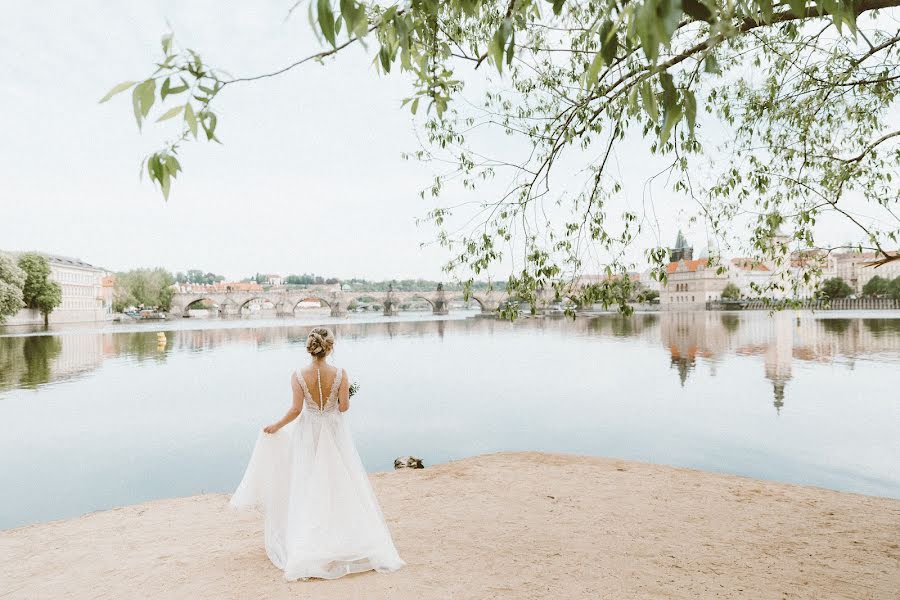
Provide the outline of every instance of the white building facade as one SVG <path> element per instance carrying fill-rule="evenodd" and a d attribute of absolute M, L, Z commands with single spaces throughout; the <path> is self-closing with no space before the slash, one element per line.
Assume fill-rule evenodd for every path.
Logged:
<path fill-rule="evenodd" d="M 49 324 L 101 321 L 112 319 L 112 279 L 107 271 L 75 258 L 43 254 L 48 260 L 51 272 L 49 278 L 60 286 L 62 299 L 60 305 L 49 314 Z M 43 318 L 38 310 L 24 308 L 15 315 L 6 318 L 5 325 L 22 325 L 43 324 Z"/>

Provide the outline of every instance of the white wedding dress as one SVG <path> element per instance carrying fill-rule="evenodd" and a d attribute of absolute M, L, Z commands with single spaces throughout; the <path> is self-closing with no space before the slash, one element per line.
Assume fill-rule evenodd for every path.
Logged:
<path fill-rule="evenodd" d="M 350 573 L 372 570 L 387 572 L 397 570 L 405 564 L 399 556 L 374 493 L 338 404 L 338 392 L 344 372 L 339 367 L 322 408 L 315 402 L 299 369 L 295 375 L 304 393 L 304 406 L 298 419 L 273 434 L 260 433 L 244 476 L 230 502 L 235 508 L 257 508 L 265 515 L 265 549 L 270 560 L 283 571 L 286 580 L 313 578 L 334 579 Z"/>

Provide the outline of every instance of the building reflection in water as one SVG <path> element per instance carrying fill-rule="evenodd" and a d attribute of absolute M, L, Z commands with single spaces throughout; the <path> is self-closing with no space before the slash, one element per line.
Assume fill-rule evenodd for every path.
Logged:
<path fill-rule="evenodd" d="M 740 313 L 705 311 L 687 312 L 664 311 L 657 313 L 638 313 L 629 317 L 612 314 L 597 317 L 521 319 L 514 323 L 492 319 L 408 320 L 339 323 L 332 325 L 339 340 L 414 338 L 443 340 L 445 335 L 490 335 L 531 330 L 562 336 L 636 338 L 653 345 L 661 343 L 669 355 L 669 363 L 684 388 L 699 362 L 707 366 L 714 377 L 719 363 L 727 356 L 761 357 L 764 377 L 772 383 L 774 407 L 779 411 L 784 405 L 794 361 L 829 362 L 841 357 L 851 369 L 856 357 L 880 353 L 900 354 L 900 318 L 840 318 L 823 314 L 784 312 L 776 313 L 746 312 Z M 111 358 L 163 362 L 174 352 L 206 352 L 221 346 L 244 343 L 260 349 L 284 345 L 296 345 L 301 353 L 311 324 L 286 321 L 281 325 L 166 330 L 166 345 L 158 344 L 156 331 L 128 331 L 116 332 L 66 331 L 57 336 L 44 334 L 0 337 L 0 390 L 27 388 L 69 379 L 92 371 Z"/>
<path fill-rule="evenodd" d="M 728 355 L 763 357 L 764 377 L 773 383 L 773 406 L 779 411 L 784 405 L 786 388 L 791 380 L 793 361 L 829 362 L 842 357 L 851 370 L 857 357 L 885 353 L 900 354 L 900 318 L 845 318 L 807 312 L 797 313 L 790 311 L 767 313 L 722 313 L 700 311 L 696 312 L 661 312 L 660 333 L 662 343 L 669 351 L 671 367 L 675 369 L 683 387 L 700 358 L 709 364 L 714 376 L 716 363 Z"/>

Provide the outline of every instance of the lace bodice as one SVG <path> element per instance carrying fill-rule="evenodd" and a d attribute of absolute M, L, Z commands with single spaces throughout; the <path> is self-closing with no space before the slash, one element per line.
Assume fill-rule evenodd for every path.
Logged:
<path fill-rule="evenodd" d="M 343 374 L 343 368 L 336 367 L 337 371 L 330 390 L 325 398 L 324 406 L 320 408 L 312 396 L 303 376 L 299 369 L 296 371 L 295 376 L 300 384 L 304 394 L 304 399 L 305 409 L 319 413 L 329 413 L 338 411 L 338 395 Z M 324 390 L 321 386 L 321 381 L 318 381 L 320 399 Z"/>

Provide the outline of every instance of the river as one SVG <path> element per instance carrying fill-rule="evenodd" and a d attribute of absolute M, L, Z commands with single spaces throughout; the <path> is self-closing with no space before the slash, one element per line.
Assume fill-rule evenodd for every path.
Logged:
<path fill-rule="evenodd" d="M 692 312 L 521 319 L 513 323 L 465 314 L 437 317 L 409 314 L 393 317 L 203 320 L 77 326 L 34 332 L 0 328 L 0 530 L 153 499 L 233 490 L 240 478 L 260 427 L 281 417 L 290 402 L 290 372 L 308 359 L 303 348 L 308 327 L 319 322 L 332 325 L 338 338 L 333 360 L 361 385 L 348 416 L 361 455 L 369 471 L 391 469 L 394 457 L 413 453 L 429 464 L 500 450 L 537 450 L 617 457 L 900 498 L 900 312 L 746 313 Z"/>

